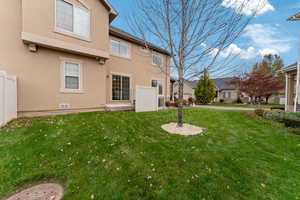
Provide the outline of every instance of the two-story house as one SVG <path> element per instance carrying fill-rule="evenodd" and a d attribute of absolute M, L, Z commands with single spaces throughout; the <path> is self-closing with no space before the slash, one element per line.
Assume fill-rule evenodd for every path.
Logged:
<path fill-rule="evenodd" d="M 169 66 L 169 52 L 150 43 L 146 45 L 144 41 L 130 34 L 110 26 L 111 22 L 117 17 L 117 11 L 111 6 L 107 0 L 10 0 L 2 2 L 0 9 L 0 24 L 2 28 L 0 34 L 0 70 L 18 77 L 18 115 L 22 116 L 46 114 L 75 111 L 87 111 L 102 110 L 109 105 L 115 104 L 132 105 L 132 90 L 137 86 L 158 87 L 160 104 L 162 107 L 165 99 L 169 98 L 170 71 Z"/>

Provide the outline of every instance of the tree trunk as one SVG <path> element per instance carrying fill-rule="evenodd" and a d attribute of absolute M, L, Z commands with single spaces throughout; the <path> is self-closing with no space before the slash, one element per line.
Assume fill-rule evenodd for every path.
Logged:
<path fill-rule="evenodd" d="M 181 78 L 183 77 L 179 78 L 178 96 L 178 114 L 177 125 L 178 127 L 182 127 L 183 125 L 183 78 Z"/>
<path fill-rule="evenodd" d="M 266 100 L 266 104 L 268 104 L 269 98 L 267 95 Z"/>

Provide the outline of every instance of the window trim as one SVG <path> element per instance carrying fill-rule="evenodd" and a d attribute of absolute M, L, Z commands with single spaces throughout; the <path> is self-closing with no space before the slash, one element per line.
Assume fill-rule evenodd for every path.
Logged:
<path fill-rule="evenodd" d="M 158 67 L 162 67 L 164 64 L 164 58 L 162 54 L 156 52 L 152 52 L 152 57 L 151 55 L 152 61 L 152 65 Z M 154 55 L 160 56 L 162 60 L 161 66 L 159 66 L 159 65 L 154 63 Z"/>
<path fill-rule="evenodd" d="M 160 96 L 159 92 L 159 88 L 157 85 L 156 89 L 157 87 L 157 95 L 158 99 L 157 97 L 158 104 L 158 108 L 162 108 L 165 107 L 166 98 L 165 87 L 164 80 L 160 78 L 152 78 L 150 81 L 150 85 L 152 88 L 152 81 L 160 81 L 162 86 L 162 93 Z M 159 101 L 162 97 L 164 102 L 162 106 L 159 106 Z"/>
<path fill-rule="evenodd" d="M 231 92 L 229 91 L 225 91 L 223 94 L 223 98 L 226 99 L 231 99 Z"/>
<path fill-rule="evenodd" d="M 109 41 L 110 43 L 109 42 L 110 47 L 109 45 L 110 49 L 110 54 L 114 56 L 122 58 L 131 59 L 132 51 L 131 53 L 132 49 L 131 43 L 123 41 L 124 40 L 119 40 L 112 38 L 111 37 Z M 112 41 L 117 42 L 120 44 L 123 43 L 128 45 L 128 56 L 123 56 L 119 54 L 117 54 L 113 52 L 112 53 L 112 49 L 111 47 Z"/>
<path fill-rule="evenodd" d="M 62 0 L 65 1 L 67 3 L 71 4 L 73 6 L 73 10 L 74 10 L 74 6 L 84 9 L 88 12 L 90 20 L 89 27 L 89 35 L 88 37 L 77 34 L 74 32 L 69 31 L 59 27 L 57 27 L 57 0 L 54 0 L 54 31 L 52 32 L 64 35 L 85 41 L 90 42 L 92 41 L 91 33 L 92 29 L 92 12 L 90 8 L 84 3 L 80 0 L 76 0 L 84 6 L 80 6 L 82 7 L 76 5 L 69 0 Z"/>
<path fill-rule="evenodd" d="M 162 79 L 152 78 L 150 81 L 150 87 L 152 87 L 152 81 L 160 81 L 162 85 L 162 94 L 159 94 L 159 88 L 157 85 L 158 92 L 158 96 L 161 97 L 165 97 L 165 93 L 164 82 Z"/>
<path fill-rule="evenodd" d="M 60 66 L 61 76 L 60 83 L 61 81 L 61 87 L 60 92 L 63 93 L 83 93 L 83 78 L 82 61 L 76 59 L 60 57 L 61 62 Z M 79 89 L 69 89 L 65 87 L 65 64 L 68 62 L 80 65 L 79 66 Z"/>
<path fill-rule="evenodd" d="M 132 87 L 132 76 L 131 74 L 127 74 L 115 72 L 111 72 L 110 75 L 110 96 L 111 96 L 110 98 L 112 102 L 129 102 L 131 101 Z M 122 77 L 128 77 L 129 79 L 129 100 L 113 100 L 113 91 L 112 93 L 113 89 L 113 75 L 122 76 L 120 77 L 124 76 Z"/>

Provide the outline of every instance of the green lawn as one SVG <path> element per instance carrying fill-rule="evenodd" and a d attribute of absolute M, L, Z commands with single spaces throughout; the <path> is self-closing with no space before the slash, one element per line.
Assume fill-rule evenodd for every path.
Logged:
<path fill-rule="evenodd" d="M 263 104 L 259 105 L 247 104 L 235 104 L 219 103 L 215 103 L 217 104 L 212 104 L 210 105 L 217 106 L 232 107 L 238 107 L 253 108 L 258 108 L 269 109 L 274 107 L 275 108 L 284 108 L 284 105 L 276 104 Z"/>
<path fill-rule="evenodd" d="M 186 122 L 206 128 L 205 134 L 189 137 L 170 135 L 160 129 L 161 124 L 176 121 L 176 110 L 170 110 L 150 113 L 114 112 L 85 113 L 72 115 L 27 119 L 19 119 L 0 131 L 0 197 L 28 184 L 50 180 L 54 180 L 64 184 L 65 190 L 64 200 L 89 200 L 93 194 L 97 200 L 204 200 L 280 199 L 284 200 L 300 198 L 300 136 L 289 133 L 279 124 L 249 116 L 240 111 L 227 111 L 191 108 L 185 111 Z"/>

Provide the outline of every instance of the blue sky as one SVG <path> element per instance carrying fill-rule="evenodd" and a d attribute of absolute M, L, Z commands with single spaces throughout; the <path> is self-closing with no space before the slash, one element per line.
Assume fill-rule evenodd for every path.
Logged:
<path fill-rule="evenodd" d="M 264 0 L 266 7 L 255 17 L 247 28 L 246 33 L 241 36 L 239 40 L 234 43 L 230 48 L 230 51 L 236 52 L 234 51 L 240 52 L 240 58 L 241 62 L 246 63 L 250 65 L 260 59 L 264 53 L 278 53 L 282 58 L 286 66 L 297 61 L 299 49 L 299 29 L 300 21 L 290 22 L 286 19 L 300 10 L 300 0 Z M 113 25 L 129 32 L 126 18 L 130 14 L 133 5 L 136 0 L 110 0 L 111 4 L 118 10 L 119 16 L 114 20 Z M 223 0 L 228 2 L 237 0 Z M 252 0 L 253 2 L 259 0 Z"/>

